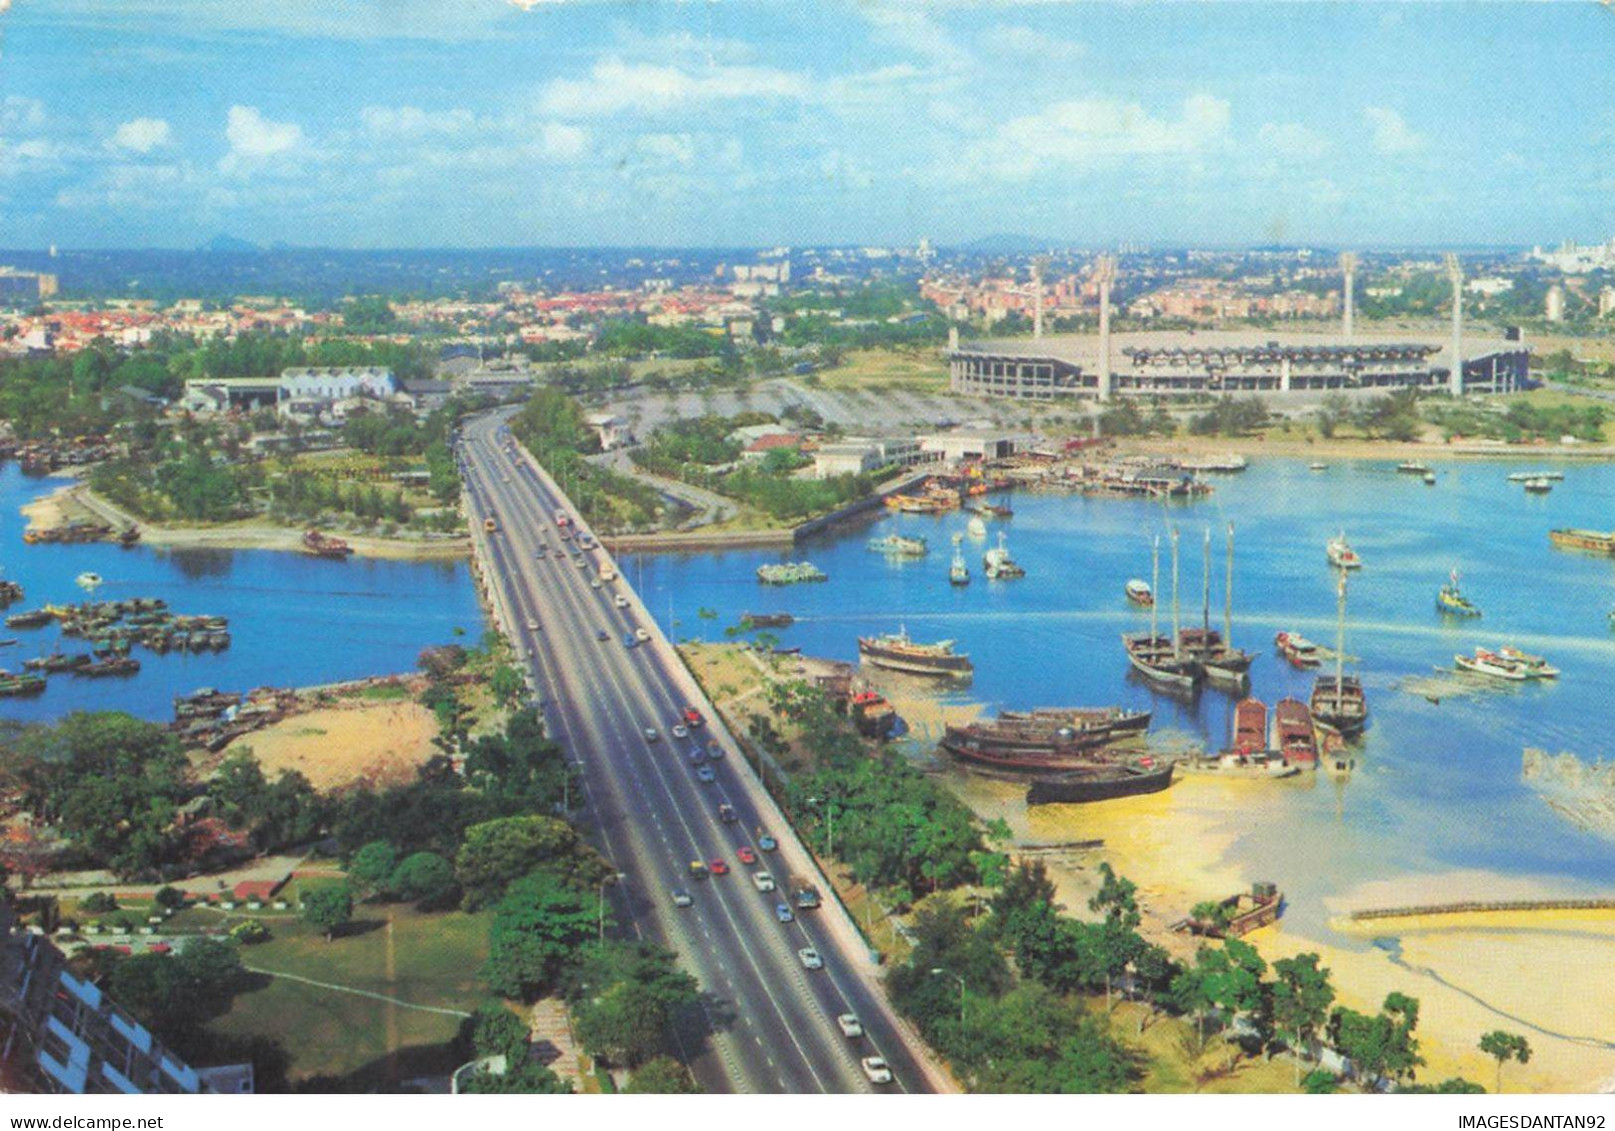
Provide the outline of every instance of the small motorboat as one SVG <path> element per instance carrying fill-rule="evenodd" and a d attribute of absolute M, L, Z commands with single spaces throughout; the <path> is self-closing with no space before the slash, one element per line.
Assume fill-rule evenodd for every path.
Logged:
<path fill-rule="evenodd" d="M 1334 538 L 1330 539 L 1326 545 L 1326 554 L 1331 565 L 1339 569 L 1350 570 L 1362 568 L 1362 560 L 1355 550 L 1348 543 L 1342 531 Z"/>
<path fill-rule="evenodd" d="M 1552 482 L 1547 477 L 1533 477 L 1524 481 L 1524 490 L 1529 493 L 1544 494 L 1551 492 L 1553 488 Z"/>
<path fill-rule="evenodd" d="M 1316 668 L 1322 662 L 1316 644 L 1296 632 L 1281 631 L 1275 635 L 1275 646 L 1282 656 L 1294 667 L 1300 669 Z"/>
<path fill-rule="evenodd" d="M 79 586 L 88 590 L 95 589 L 102 585 L 104 580 L 98 573 L 87 571 L 79 574 L 75 580 Z"/>
<path fill-rule="evenodd" d="M 1437 479 L 1436 474 L 1432 471 L 1426 471 L 1423 476 L 1423 482 L 1427 485 L 1435 485 Z"/>
<path fill-rule="evenodd" d="M 1328 464 L 1321 462 L 1313 462 L 1308 465 L 1308 469 L 1312 471 L 1323 471 L 1328 469 Z"/>
<path fill-rule="evenodd" d="M 1481 610 L 1463 594 L 1459 588 L 1459 574 L 1455 568 L 1450 575 L 1448 584 L 1441 587 L 1436 598 L 1436 609 L 1440 614 L 1471 618 L 1481 617 Z"/>
<path fill-rule="evenodd" d="M 1142 607 L 1152 607 L 1155 602 L 1153 591 L 1148 583 L 1140 579 L 1130 579 L 1125 586 L 1125 593 L 1128 600 L 1135 605 Z"/>

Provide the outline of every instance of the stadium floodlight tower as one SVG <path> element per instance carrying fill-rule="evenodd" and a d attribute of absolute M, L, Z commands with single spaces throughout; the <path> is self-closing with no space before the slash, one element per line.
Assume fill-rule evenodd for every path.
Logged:
<path fill-rule="evenodd" d="M 1034 293 L 1034 318 L 1033 337 L 1040 340 L 1043 336 L 1044 316 L 1044 274 L 1050 258 L 1046 255 L 1037 255 L 1032 261 L 1032 282 Z"/>
<path fill-rule="evenodd" d="M 1110 320 L 1110 304 L 1111 288 L 1116 276 L 1117 263 L 1114 256 L 1107 254 L 1098 257 L 1095 261 L 1093 272 L 1099 293 L 1099 364 L 1097 386 L 1098 400 L 1108 400 L 1111 393 Z"/>
<path fill-rule="evenodd" d="M 1343 278 L 1342 288 L 1343 314 L 1343 336 L 1349 343 L 1352 339 L 1354 332 L 1354 297 L 1355 275 L 1359 262 L 1357 254 L 1347 250 L 1339 255 L 1339 264 Z"/>
<path fill-rule="evenodd" d="M 1451 345 L 1452 361 L 1449 376 L 1449 393 L 1453 396 L 1460 396 L 1463 391 L 1463 361 L 1461 353 L 1463 273 L 1457 254 L 1449 252 L 1444 255 L 1445 269 L 1452 287 L 1452 338 Z"/>

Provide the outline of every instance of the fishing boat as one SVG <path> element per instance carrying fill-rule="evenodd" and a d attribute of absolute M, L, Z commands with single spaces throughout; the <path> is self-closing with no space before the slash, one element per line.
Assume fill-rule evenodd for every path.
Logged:
<path fill-rule="evenodd" d="M 78 666 L 72 670 L 72 674 L 91 678 L 136 675 L 140 670 L 140 661 L 129 657 L 112 657 Z"/>
<path fill-rule="evenodd" d="M 1423 475 L 1423 482 L 1427 485 L 1435 485 L 1437 481 L 1436 472 L 1427 470 Z"/>
<path fill-rule="evenodd" d="M 1192 694 L 1198 690 L 1203 673 L 1200 664 L 1182 648 L 1178 592 L 1178 535 L 1175 529 L 1171 534 L 1173 557 L 1173 634 L 1169 637 L 1161 635 L 1157 628 L 1157 605 L 1151 604 L 1151 625 L 1149 634 L 1123 634 L 1122 641 L 1131 666 L 1147 681 L 1162 689 L 1182 694 Z M 1153 590 L 1159 583 L 1159 542 L 1157 538 L 1152 553 Z"/>
<path fill-rule="evenodd" d="M 1316 645 L 1297 632 L 1281 631 L 1275 635 L 1275 647 L 1283 658 L 1293 667 L 1300 669 L 1316 668 L 1322 663 Z"/>
<path fill-rule="evenodd" d="M 1501 657 L 1484 649 L 1477 649 L 1473 656 L 1455 655 L 1454 660 L 1455 665 L 1459 670 L 1492 678 L 1515 682 L 1524 682 L 1529 678 L 1522 668 L 1502 661 Z"/>
<path fill-rule="evenodd" d="M 93 662 L 92 655 L 82 653 L 66 654 L 55 652 L 46 656 L 27 659 L 22 663 L 25 669 L 53 674 L 66 672 L 83 667 Z"/>
<path fill-rule="evenodd" d="M 1396 469 L 1398 473 L 1423 476 L 1429 473 L 1431 469 L 1421 462 L 1409 460 L 1398 464 Z"/>
<path fill-rule="evenodd" d="M 1330 729 L 1348 738 L 1359 734 L 1366 724 L 1368 711 L 1365 693 L 1358 678 L 1344 673 L 1345 640 L 1346 576 L 1341 574 L 1337 588 L 1337 635 L 1335 651 L 1335 670 L 1332 676 L 1320 675 L 1315 681 L 1309 703 L 1312 719 L 1318 726 Z"/>
<path fill-rule="evenodd" d="M 1277 752 L 1260 750 L 1248 754 L 1230 750 L 1214 756 L 1192 758 L 1177 763 L 1184 773 L 1229 779 L 1233 778 L 1271 780 L 1299 776 L 1301 768 L 1288 762 Z"/>
<path fill-rule="evenodd" d="M 954 651 L 955 641 L 947 640 L 926 644 L 913 641 L 902 627 L 898 632 L 858 638 L 859 657 L 873 666 L 907 674 L 968 680 L 973 675 L 973 665 L 968 655 Z"/>
<path fill-rule="evenodd" d="M 969 537 L 974 541 L 982 541 L 986 539 L 987 533 L 986 524 L 979 515 L 970 519 L 966 527 Z"/>
<path fill-rule="evenodd" d="M 0 607 L 4 607 L 23 599 L 24 595 L 23 587 L 16 582 L 8 580 L 0 580 Z"/>
<path fill-rule="evenodd" d="M 1584 529 L 1563 528 L 1549 531 L 1550 543 L 1559 548 L 1585 550 L 1604 554 L 1615 555 L 1615 532 L 1603 532 Z"/>
<path fill-rule="evenodd" d="M 1343 531 L 1326 543 L 1326 554 L 1331 565 L 1339 569 L 1352 570 L 1361 568 L 1363 563 L 1360 557 L 1347 541 Z"/>
<path fill-rule="evenodd" d="M 0 697 L 28 697 L 40 694 L 46 689 L 47 681 L 43 676 L 32 674 L 14 674 L 0 671 Z"/>
<path fill-rule="evenodd" d="M 1273 746 L 1287 762 L 1304 767 L 1315 767 L 1317 762 L 1317 747 L 1311 714 L 1306 704 L 1287 696 L 1276 704 L 1273 711 Z"/>
<path fill-rule="evenodd" d="M 1543 477 L 1534 477 L 1524 482 L 1524 490 L 1529 493 L 1538 494 L 1545 494 L 1552 491 L 1553 485 L 1551 481 Z"/>
<path fill-rule="evenodd" d="M 791 614 L 785 613 L 764 614 L 760 613 L 744 613 L 741 619 L 742 625 L 748 629 L 759 628 L 786 628 L 794 624 L 794 618 Z"/>
<path fill-rule="evenodd" d="M 1562 481 L 1564 477 L 1563 472 L 1544 470 L 1532 470 L 1521 472 L 1512 473 L 1507 476 L 1508 482 L 1526 482 L 1536 479 L 1552 481 Z"/>
<path fill-rule="evenodd" d="M 312 556 L 329 559 L 340 560 L 345 559 L 353 553 L 351 545 L 344 540 L 326 535 L 316 529 L 308 529 L 302 537 L 301 544 L 304 551 Z"/>
<path fill-rule="evenodd" d="M 771 585 L 786 585 L 800 583 L 822 582 L 828 580 L 828 575 L 810 562 L 803 561 L 772 564 L 768 564 L 758 567 L 756 575 L 760 583 Z"/>
<path fill-rule="evenodd" d="M 98 573 L 87 571 L 79 574 L 75 579 L 76 584 L 85 589 L 92 590 L 102 585 L 104 580 Z"/>
<path fill-rule="evenodd" d="M 1119 740 L 1103 727 L 1089 730 L 1037 720 L 1013 720 L 1001 717 L 994 719 L 984 719 L 961 725 L 946 725 L 939 745 L 940 749 L 958 759 L 978 767 L 1009 773 L 1041 772 L 1082 768 L 1100 759 L 1099 751 Z"/>
<path fill-rule="evenodd" d="M 1141 579 L 1130 579 L 1125 586 L 1125 595 L 1132 604 L 1142 607 L 1151 607 L 1154 603 L 1154 594 L 1149 584 Z"/>
<path fill-rule="evenodd" d="M 873 539 L 867 543 L 867 548 L 871 551 L 897 557 L 920 557 L 928 553 L 928 544 L 924 537 L 895 534 Z"/>
<path fill-rule="evenodd" d="M 49 623 L 54 619 L 54 614 L 47 608 L 43 608 L 9 615 L 5 619 L 5 625 L 10 628 L 34 628 L 41 627 Z"/>
<path fill-rule="evenodd" d="M 1025 577 L 1025 570 L 1009 556 L 1006 535 L 1000 530 L 997 546 L 987 551 L 983 557 L 984 574 L 990 580 L 1005 580 Z"/>
<path fill-rule="evenodd" d="M 1312 471 L 1323 471 L 1328 469 L 1328 464 L 1321 462 L 1313 462 L 1308 465 L 1308 469 Z"/>
<path fill-rule="evenodd" d="M 1517 665 L 1527 672 L 1530 678 L 1539 679 L 1556 679 L 1561 673 L 1559 669 L 1549 664 L 1544 657 L 1524 652 L 1512 646 L 1506 645 L 1497 649 L 1497 654 L 1507 662 Z"/>
<path fill-rule="evenodd" d="M 1173 781 L 1174 766 L 1172 762 L 1145 757 L 1132 762 L 1120 763 L 1099 763 L 1069 771 L 1053 777 L 1036 779 L 1027 787 L 1026 802 L 1029 806 L 1048 804 L 1089 803 L 1157 792 L 1167 789 Z"/>
<path fill-rule="evenodd" d="M 868 738 L 883 739 L 888 738 L 895 728 L 898 717 L 890 702 L 877 692 L 868 688 L 852 693 L 847 702 L 848 714 L 861 734 Z"/>
<path fill-rule="evenodd" d="M 1459 587 L 1459 572 L 1455 569 L 1449 574 L 1449 582 L 1439 590 L 1436 600 L 1436 609 L 1440 614 L 1470 618 L 1479 618 L 1482 611 L 1463 595 Z"/>
<path fill-rule="evenodd" d="M 970 582 L 970 573 L 962 553 L 959 535 L 954 535 L 954 551 L 949 570 L 949 580 L 951 585 L 958 587 L 967 586 Z"/>
<path fill-rule="evenodd" d="M 1265 702 L 1248 696 L 1236 705 L 1234 716 L 1232 750 L 1246 754 L 1266 749 L 1268 744 L 1268 712 Z"/>

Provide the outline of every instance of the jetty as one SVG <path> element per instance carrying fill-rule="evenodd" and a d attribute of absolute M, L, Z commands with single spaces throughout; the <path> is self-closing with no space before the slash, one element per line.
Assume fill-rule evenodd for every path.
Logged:
<path fill-rule="evenodd" d="M 1349 921 L 1356 922 L 1386 919 L 1467 914 L 1583 910 L 1615 912 L 1615 899 L 1547 899 L 1525 900 L 1471 901 L 1352 910 L 1348 915 Z"/>

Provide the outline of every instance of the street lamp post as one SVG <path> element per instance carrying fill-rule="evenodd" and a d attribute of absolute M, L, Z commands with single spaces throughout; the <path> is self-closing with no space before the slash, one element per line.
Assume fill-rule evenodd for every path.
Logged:
<path fill-rule="evenodd" d="M 932 967 L 929 972 L 931 976 L 938 976 L 945 975 L 953 978 L 959 983 L 960 997 L 960 1024 L 962 1029 L 965 1023 L 966 989 L 966 983 L 962 976 L 944 968 L 938 967 Z"/>

